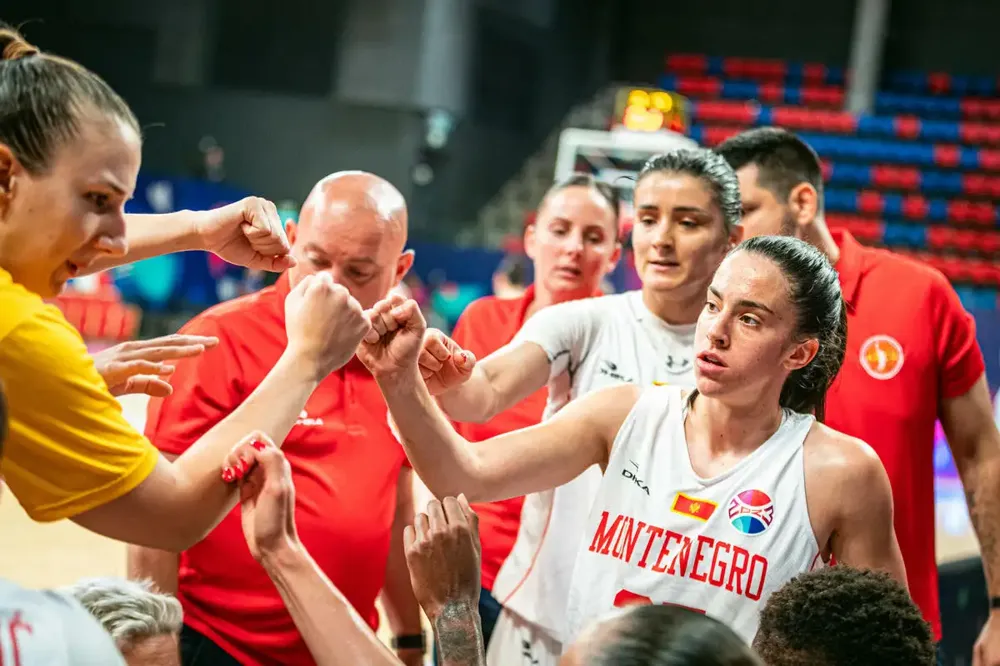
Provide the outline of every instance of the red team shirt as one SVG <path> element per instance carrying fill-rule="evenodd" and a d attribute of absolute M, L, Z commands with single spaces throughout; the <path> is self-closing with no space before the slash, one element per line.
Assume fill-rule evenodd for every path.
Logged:
<path fill-rule="evenodd" d="M 896 533 L 905 563 L 911 596 L 932 625 L 936 638 L 941 638 L 935 546 L 933 446 L 935 427 L 941 401 L 965 395 L 984 373 L 984 360 L 976 339 L 974 319 L 964 309 L 948 280 L 933 268 L 887 251 L 862 246 L 847 232 L 834 232 L 834 239 L 841 251 L 837 265 L 844 297 L 848 305 L 848 336 L 845 363 L 827 396 L 826 423 L 832 428 L 866 441 L 878 453 L 891 481 L 894 503 Z"/>
<path fill-rule="evenodd" d="M 534 298 L 534 287 L 530 286 L 521 297 L 514 299 L 502 299 L 490 296 L 479 299 L 469 305 L 459 319 L 452 334 L 452 338 L 460 347 L 473 352 L 479 361 L 509 343 L 524 323 L 526 313 Z M 491 591 L 500 567 L 511 551 L 517 537 L 524 497 L 518 497 L 502 501 L 474 504 L 473 507 L 479 516 L 479 525 L 482 548 L 482 587 Z M 547 398 L 547 388 L 542 388 L 521 402 L 483 424 L 454 422 L 455 429 L 468 441 L 481 441 L 509 432 L 538 424 L 542 417 Z"/>
<path fill-rule="evenodd" d="M 300 539 L 320 568 L 374 629 L 379 621 L 374 603 L 383 585 L 396 503 L 398 477 L 406 457 L 389 428 L 385 404 L 376 382 L 356 358 L 319 384 L 282 446 L 290 464 L 296 489 L 295 515 Z M 221 344 L 198 358 L 181 361 L 171 379 L 173 396 L 150 400 L 146 434 L 163 453 L 180 455 L 199 437 L 243 402 L 275 364 L 286 346 L 283 303 L 289 289 L 287 274 L 274 286 L 214 307 L 196 317 L 183 328 L 182 333 L 217 336 Z M 178 597 L 183 605 L 185 624 L 208 637 L 245 665 L 315 664 L 270 578 L 251 556 L 243 536 L 238 506 L 211 534 L 180 556 Z"/>

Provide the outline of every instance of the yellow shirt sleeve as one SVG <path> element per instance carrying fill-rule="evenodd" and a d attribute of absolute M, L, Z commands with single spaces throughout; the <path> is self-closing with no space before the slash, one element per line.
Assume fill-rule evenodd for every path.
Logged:
<path fill-rule="evenodd" d="M 125 420 L 120 406 L 97 371 L 80 335 L 54 306 L 38 304 L 0 339 L 0 378 L 4 383 L 9 405 L 9 430 L 0 465 L 0 474 L 29 515 L 36 521 L 52 521 L 70 517 L 107 503 L 131 491 L 150 475 L 160 456 L 154 447 Z"/>

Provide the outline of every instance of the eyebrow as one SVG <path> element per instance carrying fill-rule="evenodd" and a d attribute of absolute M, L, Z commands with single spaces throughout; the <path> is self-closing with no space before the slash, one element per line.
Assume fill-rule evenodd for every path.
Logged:
<path fill-rule="evenodd" d="M 305 245 L 304 249 L 308 251 L 313 251 L 326 256 L 328 253 L 321 247 L 314 243 L 310 242 Z M 369 257 L 352 257 L 348 259 L 348 261 L 354 263 L 376 264 L 375 260 Z"/>
<path fill-rule="evenodd" d="M 115 180 L 109 177 L 101 177 L 100 182 L 111 189 L 120 196 L 124 197 L 128 196 L 128 191 Z"/>
<path fill-rule="evenodd" d="M 675 213 L 694 213 L 702 215 L 709 215 L 708 211 L 699 207 L 693 206 L 677 206 L 670 209 Z M 641 210 L 657 210 L 660 208 L 653 204 L 645 204 L 638 207 Z"/>
<path fill-rule="evenodd" d="M 772 310 L 764 304 L 748 299 L 741 299 L 737 304 L 741 306 L 764 311 L 774 315 Z M 723 300 L 722 294 L 716 289 L 710 286 L 709 291 L 714 295 L 721 300 Z"/>

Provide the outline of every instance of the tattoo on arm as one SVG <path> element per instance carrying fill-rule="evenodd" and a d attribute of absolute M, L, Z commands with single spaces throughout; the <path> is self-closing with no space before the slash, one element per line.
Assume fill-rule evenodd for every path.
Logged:
<path fill-rule="evenodd" d="M 441 666 L 485 666 L 485 661 L 481 624 L 478 612 L 475 606 L 465 602 L 451 602 L 444 606 L 434 621 L 434 625 L 441 658 Z"/>

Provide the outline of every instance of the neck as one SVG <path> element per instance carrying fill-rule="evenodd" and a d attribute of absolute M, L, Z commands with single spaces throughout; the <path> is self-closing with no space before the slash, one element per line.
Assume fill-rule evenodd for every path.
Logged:
<path fill-rule="evenodd" d="M 696 322 L 705 302 L 705 288 L 700 291 L 691 290 L 691 293 L 678 296 L 678 290 L 670 292 L 656 291 L 643 288 L 642 293 L 643 303 L 648 310 L 668 324 L 679 325 L 691 324 Z"/>
<path fill-rule="evenodd" d="M 536 282 L 532 301 L 529 305 L 525 313 L 525 319 L 527 319 L 540 310 L 551 305 L 569 301 L 577 300 L 591 296 L 594 291 L 582 292 L 563 292 L 553 293 Z"/>
<path fill-rule="evenodd" d="M 743 405 L 724 404 L 720 400 L 698 394 L 691 409 L 686 428 L 689 433 L 708 445 L 712 453 L 738 452 L 752 452 L 767 440 L 779 428 L 782 418 L 782 410 L 778 405 L 776 396 L 757 396 L 757 399 Z"/>
<path fill-rule="evenodd" d="M 820 215 L 810 224 L 804 228 L 801 239 L 816 247 L 826 255 L 831 264 L 835 265 L 838 261 L 840 252 L 825 222 L 825 219 Z"/>

